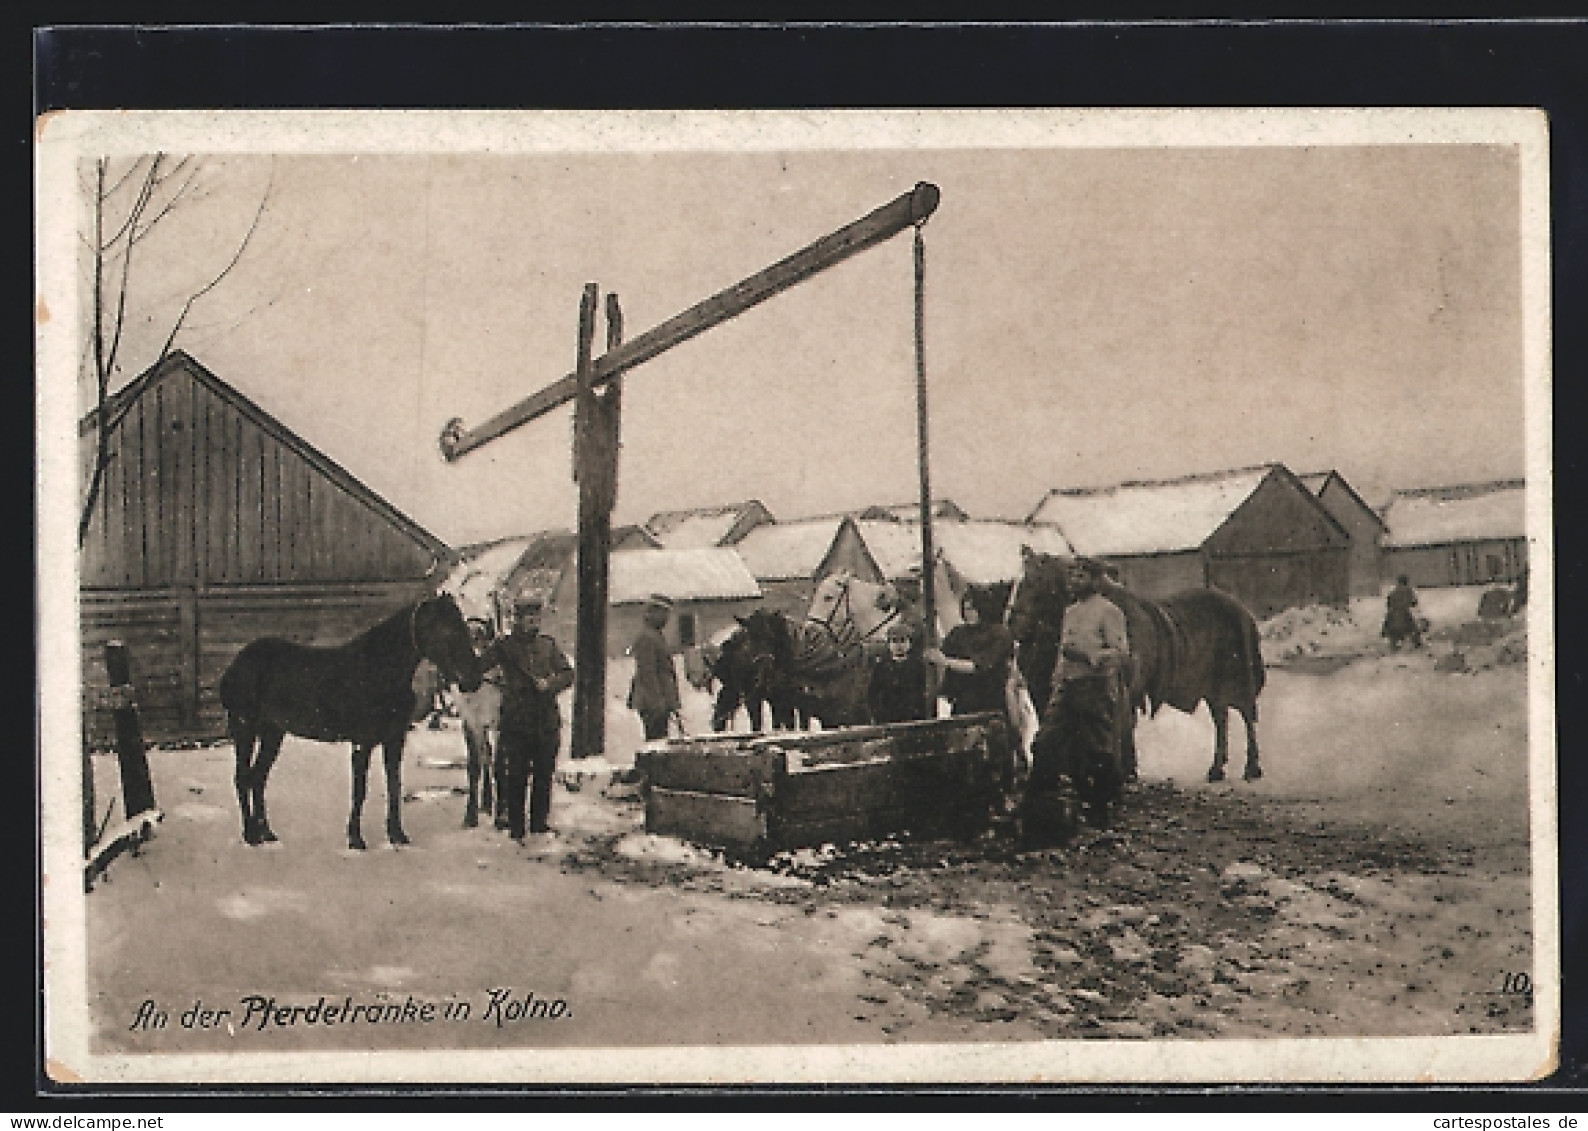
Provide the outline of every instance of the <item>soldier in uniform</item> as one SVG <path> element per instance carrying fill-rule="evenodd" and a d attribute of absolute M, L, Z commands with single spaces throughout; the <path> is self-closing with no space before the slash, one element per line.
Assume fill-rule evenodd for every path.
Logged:
<path fill-rule="evenodd" d="M 545 602 L 539 596 L 527 595 L 515 601 L 513 630 L 488 646 L 481 659 L 481 668 L 501 667 L 503 686 L 498 742 L 503 779 L 498 788 L 506 801 L 508 832 L 519 844 L 524 841 L 526 792 L 528 796 L 528 832 L 547 833 L 552 781 L 560 743 L 561 721 L 556 696 L 574 683 L 574 669 L 554 639 L 539 632 Z"/>
<path fill-rule="evenodd" d="M 664 594 L 652 594 L 643 614 L 643 625 L 630 648 L 635 666 L 627 705 L 641 717 L 645 740 L 666 738 L 669 719 L 679 710 L 680 700 L 672 654 L 663 633 L 671 615 L 672 601 Z"/>
<path fill-rule="evenodd" d="M 1103 827 L 1109 822 L 1109 807 L 1117 797 L 1123 781 L 1118 727 L 1120 703 L 1119 673 L 1130 653 L 1125 615 L 1098 590 L 1104 567 L 1090 560 L 1078 560 L 1069 568 L 1068 585 L 1076 599 L 1064 612 L 1051 698 L 1043 713 L 1041 730 L 1033 743 L 1033 764 L 1024 807 L 1028 839 L 1039 841 L 1051 838 L 1054 815 L 1053 802 L 1061 788 L 1061 775 L 1070 778 L 1093 824 Z"/>

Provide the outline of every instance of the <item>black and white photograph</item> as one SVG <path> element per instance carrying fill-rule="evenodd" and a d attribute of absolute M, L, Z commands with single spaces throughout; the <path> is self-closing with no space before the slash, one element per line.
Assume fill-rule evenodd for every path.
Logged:
<path fill-rule="evenodd" d="M 1553 1072 L 1560 1022 L 1553 616 L 1548 123 L 1532 109 L 982 110 L 802 111 L 267 111 L 56 113 L 38 122 L 38 527 L 47 1073 L 59 1083 L 1497 1082 Z"/>

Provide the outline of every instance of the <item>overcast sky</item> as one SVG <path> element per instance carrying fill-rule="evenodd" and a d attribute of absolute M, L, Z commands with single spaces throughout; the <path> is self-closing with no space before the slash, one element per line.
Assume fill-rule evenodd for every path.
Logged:
<path fill-rule="evenodd" d="M 1518 160 L 1509 146 L 1414 146 L 1249 149 L 1036 149 L 711 153 L 207 157 L 206 198 L 175 210 L 135 261 L 123 379 L 152 359 L 182 300 L 228 260 L 269 183 L 268 207 L 239 266 L 195 307 L 177 344 L 451 544 L 574 522 L 566 407 L 448 466 L 435 441 L 449 417 L 474 424 L 573 368 L 579 293 L 587 281 L 620 294 L 630 337 L 927 180 L 941 187 L 942 204 L 927 226 L 926 330 L 934 490 L 978 516 L 1025 517 L 1047 490 L 1280 460 L 1299 473 L 1337 467 L 1376 504 L 1391 488 L 1522 475 L 1524 469 Z M 907 232 L 630 373 L 625 390 L 619 524 L 660 510 L 760 498 L 780 519 L 916 497 L 911 241 Z"/>

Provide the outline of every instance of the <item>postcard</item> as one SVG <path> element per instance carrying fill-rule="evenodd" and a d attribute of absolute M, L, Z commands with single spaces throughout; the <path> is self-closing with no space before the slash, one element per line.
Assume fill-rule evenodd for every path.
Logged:
<path fill-rule="evenodd" d="M 1550 1074 L 1561 1026 L 1556 836 L 1547 120 L 1529 109 L 975 110 L 762 112 L 59 112 L 37 122 L 38 639 L 47 1073 L 59 1083 L 1501 1082 Z"/>

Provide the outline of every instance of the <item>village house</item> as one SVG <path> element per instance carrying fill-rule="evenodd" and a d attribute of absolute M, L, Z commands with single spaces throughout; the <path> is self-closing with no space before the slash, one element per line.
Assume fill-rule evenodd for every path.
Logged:
<path fill-rule="evenodd" d="M 864 567 L 867 561 L 852 519 L 829 517 L 758 525 L 733 546 L 760 587 L 766 608 L 800 618 L 807 613 L 818 578 L 842 568 Z"/>
<path fill-rule="evenodd" d="M 1385 526 L 1380 514 L 1370 506 L 1336 469 L 1299 475 L 1301 481 L 1347 532 L 1351 540 L 1349 591 L 1352 597 L 1377 596 L 1382 590 L 1382 557 Z"/>
<path fill-rule="evenodd" d="M 1351 535 L 1298 478 L 1280 463 L 1158 480 L 1129 482 L 1107 487 L 1051 490 L 1029 516 L 1033 523 L 1050 524 L 1062 531 L 1080 554 L 1106 559 L 1118 566 L 1123 584 L 1145 597 L 1161 597 L 1191 587 L 1212 586 L 1237 597 L 1259 618 L 1266 618 L 1286 608 L 1318 604 L 1344 605 L 1350 594 Z"/>
<path fill-rule="evenodd" d="M 1389 578 L 1405 574 L 1414 586 L 1450 586 L 1516 582 L 1528 567 L 1525 481 L 1514 479 L 1475 484 L 1402 490 L 1395 492 L 1382 515 L 1387 531 L 1384 540 L 1384 575 Z"/>
<path fill-rule="evenodd" d="M 176 350 L 108 400 L 109 435 L 103 482 L 82 543 L 80 585 L 82 669 L 85 695 L 85 727 L 91 743 L 105 740 L 110 715 L 94 706 L 106 684 L 102 645 L 112 638 L 129 644 L 143 733 L 153 740 L 222 737 L 226 726 L 216 687 L 221 675 L 243 645 L 266 634 L 311 644 L 340 644 L 432 591 L 454 558 L 450 548 L 188 354 Z M 81 419 L 79 432 L 85 485 L 92 476 L 99 430 L 98 409 Z"/>
<path fill-rule="evenodd" d="M 734 549 L 721 547 L 700 547 L 689 549 L 634 549 L 610 555 L 606 654 L 620 656 L 639 629 L 644 603 L 652 593 L 663 593 L 674 601 L 674 614 L 665 635 L 680 650 L 696 644 L 761 605 L 761 590 Z M 501 624 L 516 598 L 533 593 L 547 602 L 541 626 L 571 657 L 577 644 L 577 535 L 565 530 L 553 530 L 466 548 L 463 561 L 453 570 L 444 587 L 458 596 L 467 616 L 487 617 L 496 612 Z"/>

